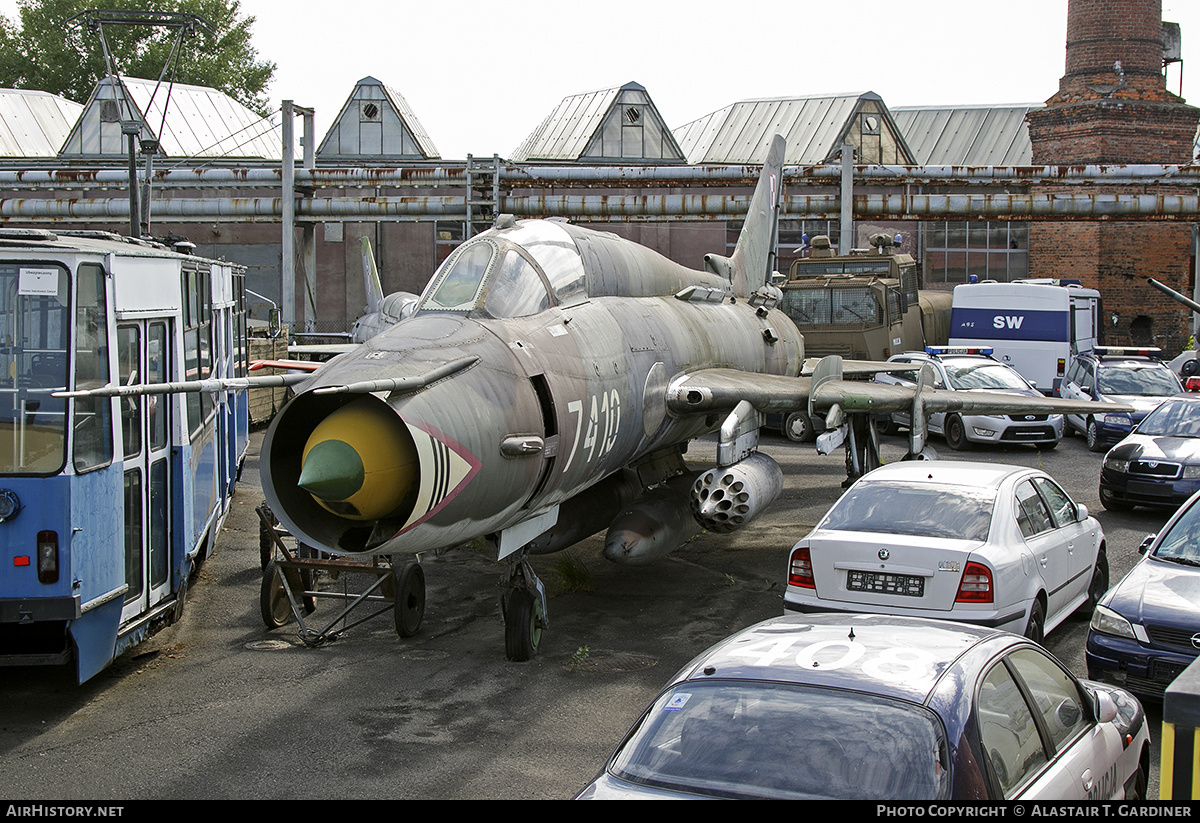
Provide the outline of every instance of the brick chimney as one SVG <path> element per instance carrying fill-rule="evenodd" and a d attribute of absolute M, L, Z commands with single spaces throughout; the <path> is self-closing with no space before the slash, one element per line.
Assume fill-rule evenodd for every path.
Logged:
<path fill-rule="evenodd" d="M 1167 90 L 1163 68 L 1163 32 L 1160 0 L 1068 0 L 1066 67 L 1057 92 L 1027 117 L 1035 165 L 1098 164 L 1189 164 L 1200 111 Z M 1118 324 L 1105 323 L 1105 343 L 1160 345 L 1168 357 L 1177 354 L 1185 344 L 1191 314 L 1145 285 L 1145 277 L 1154 277 L 1185 293 L 1192 294 L 1191 226 L 1160 222 L 1047 222 L 1030 224 L 1030 277 L 1074 277 L 1101 291 L 1107 318 L 1117 314 Z M 1088 188 L 1093 193 L 1157 194 L 1153 185 Z M 1033 192 L 1043 194 L 1066 193 L 1072 189 L 1038 185 Z"/>

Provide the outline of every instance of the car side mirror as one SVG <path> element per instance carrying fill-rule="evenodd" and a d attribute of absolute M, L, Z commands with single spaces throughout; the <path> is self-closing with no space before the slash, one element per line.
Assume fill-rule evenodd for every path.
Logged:
<path fill-rule="evenodd" d="M 1116 704 L 1109 692 L 1098 690 L 1092 690 L 1093 706 L 1097 719 L 1101 723 L 1108 723 L 1116 719 L 1118 712 Z"/>
<path fill-rule="evenodd" d="M 1086 521 L 1089 515 L 1089 512 L 1085 504 L 1077 504 L 1077 509 L 1076 514 L 1077 522 L 1082 522 Z"/>
<path fill-rule="evenodd" d="M 1080 387 L 1082 392 L 1090 396 L 1094 395 L 1093 394 L 1093 387 L 1089 385 L 1084 385 Z"/>
<path fill-rule="evenodd" d="M 1145 554 L 1148 549 L 1156 539 L 1157 535 L 1152 533 L 1147 535 L 1139 546 L 1137 551 L 1141 554 Z"/>

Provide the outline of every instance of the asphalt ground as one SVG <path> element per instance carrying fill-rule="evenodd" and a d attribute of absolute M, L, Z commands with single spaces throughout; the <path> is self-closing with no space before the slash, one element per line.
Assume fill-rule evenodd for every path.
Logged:
<path fill-rule="evenodd" d="M 501 565 L 478 549 L 462 547 L 423 559 L 429 593 L 423 626 L 415 638 L 398 638 L 390 613 L 350 628 L 333 641 L 312 649 L 299 642 L 296 623 L 268 631 L 260 614 L 261 573 L 258 535 L 258 430 L 216 551 L 199 569 L 182 618 L 81 686 L 64 669 L 0 668 L 0 797 L 13 800 L 480 798 L 569 799 L 593 777 L 639 713 L 679 668 L 704 648 L 742 627 L 781 613 L 787 553 L 839 496 L 844 475 L 842 455 L 824 457 L 769 433 L 762 447 L 784 467 L 785 487 L 780 499 L 747 527 L 730 535 L 702 534 L 664 560 L 646 568 L 617 567 L 602 558 L 602 534 L 557 555 L 532 558 L 533 565 L 551 590 L 549 625 L 538 657 L 527 663 L 506 662 L 497 599 Z M 1097 485 L 1101 455 L 1089 453 L 1080 437 L 1065 439 L 1054 452 L 1019 446 L 953 453 L 936 437 L 933 444 L 941 456 L 1044 468 L 1099 519 L 1105 529 L 1113 583 L 1133 565 L 1142 537 L 1161 528 L 1170 512 L 1147 510 L 1110 514 L 1099 504 Z M 1086 676 L 1083 653 L 1088 617 L 1080 613 L 1050 634 L 1046 646 L 1079 675 Z M 1150 797 L 1157 797 L 1160 706 L 1147 705 L 1155 746 Z M 688 458 L 701 465 L 715 456 L 715 442 L 694 443 Z M 337 604 L 323 599 L 310 619 L 323 625 L 337 614 Z M 905 446 L 901 437 L 884 438 L 884 460 L 900 459 Z M 321 582 L 323 591 L 353 587 L 345 576 Z"/>

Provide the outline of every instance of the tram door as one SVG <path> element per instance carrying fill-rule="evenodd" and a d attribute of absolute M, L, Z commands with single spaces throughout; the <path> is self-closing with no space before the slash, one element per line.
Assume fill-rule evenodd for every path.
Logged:
<path fill-rule="evenodd" d="M 122 621 L 131 620 L 171 594 L 170 520 L 168 396 L 163 395 L 119 398 L 124 464 L 124 527 L 126 592 Z M 170 373 L 169 323 L 165 318 L 119 323 L 117 328 L 119 378 L 122 385 L 166 382 Z"/>

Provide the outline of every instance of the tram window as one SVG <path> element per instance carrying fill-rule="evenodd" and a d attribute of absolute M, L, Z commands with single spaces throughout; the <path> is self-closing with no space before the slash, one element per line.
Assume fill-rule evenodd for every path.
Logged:
<path fill-rule="evenodd" d="M 84 264 L 78 268 L 75 322 L 75 386 L 77 390 L 101 387 L 110 382 L 106 287 L 104 271 L 98 265 Z M 74 441 L 74 464 L 76 472 L 84 472 L 111 463 L 113 447 L 111 412 L 111 400 L 107 398 L 75 398 L 72 424 Z"/>
<path fill-rule="evenodd" d="M 169 364 L 169 346 L 166 323 L 161 322 L 150 323 L 148 330 L 147 365 L 147 383 L 161 383 L 168 382 Z M 146 399 L 149 410 L 149 432 L 150 448 L 157 449 L 164 447 L 167 441 L 167 412 L 170 406 L 167 396 L 148 395 Z"/>
<path fill-rule="evenodd" d="M 0 264 L 0 472 L 49 474 L 61 470 L 65 459 L 67 437 L 65 400 L 51 397 L 51 392 L 68 386 L 69 280 L 65 267 L 49 263 L 6 263 Z"/>
<path fill-rule="evenodd" d="M 234 346 L 235 352 L 235 364 L 234 375 L 238 377 L 245 377 L 248 372 L 247 354 L 246 319 L 245 276 L 236 274 L 233 277 L 233 287 L 236 300 L 235 309 Z"/>
<path fill-rule="evenodd" d="M 153 587 L 159 587 L 167 581 L 169 568 L 168 521 L 168 486 L 167 461 L 163 459 L 153 462 L 150 468 L 150 516 L 149 521 L 150 533 L 149 537 L 150 551 L 150 582 Z"/>
<path fill-rule="evenodd" d="M 140 332 L 136 326 L 120 325 L 118 329 L 117 343 L 118 349 L 118 376 L 120 385 L 137 385 L 143 383 L 143 377 L 140 373 Z M 134 396 L 119 399 L 124 458 L 131 458 L 141 453 L 141 408 L 142 398 Z"/>
<path fill-rule="evenodd" d="M 142 527 L 142 480 L 140 470 L 134 469 L 124 473 L 124 537 L 125 559 L 125 579 L 127 588 L 124 602 L 128 603 L 139 598 L 144 591 L 143 578 Z"/>
<path fill-rule="evenodd" d="M 187 309 L 183 336 L 184 342 L 184 362 L 187 380 L 202 380 L 212 377 L 211 312 L 208 305 L 211 300 L 211 292 L 207 272 L 190 270 L 183 272 L 183 283 L 184 297 Z M 213 397 L 209 392 L 189 392 L 186 396 L 189 430 L 194 436 L 214 410 Z"/>

